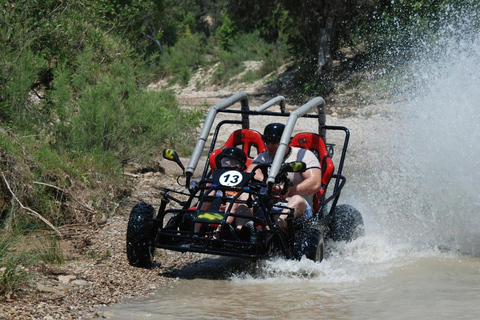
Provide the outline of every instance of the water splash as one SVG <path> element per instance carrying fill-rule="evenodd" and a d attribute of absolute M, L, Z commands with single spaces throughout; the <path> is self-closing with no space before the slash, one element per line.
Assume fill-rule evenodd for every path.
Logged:
<path fill-rule="evenodd" d="M 384 276 L 396 267 L 406 265 L 418 259 L 431 256 L 480 255 L 480 198 L 477 194 L 480 189 L 480 171 L 477 167 L 480 155 L 480 30 L 472 25 L 480 20 L 463 12 L 457 12 L 454 21 L 446 21 L 443 28 L 435 36 L 435 41 L 418 41 L 413 60 L 397 74 L 403 82 L 407 81 L 408 90 L 398 90 L 397 103 L 391 107 L 397 110 L 391 115 L 380 115 L 360 123 L 362 137 L 352 140 L 353 159 L 347 160 L 345 171 L 348 181 L 342 201 L 351 204 L 361 211 L 365 221 L 367 236 L 350 243 L 337 243 L 330 247 L 328 257 L 320 264 L 304 259 L 299 262 L 282 260 L 268 261 L 259 274 L 235 274 L 233 280 L 249 281 L 286 282 L 312 281 L 324 283 L 339 283 L 363 281 L 368 278 Z"/>
<path fill-rule="evenodd" d="M 480 132 L 480 31 L 473 32 L 463 27 L 458 29 L 460 33 L 451 35 L 440 47 L 439 53 L 420 59 L 413 64 L 415 75 L 421 85 L 416 87 L 416 94 L 405 110 L 405 118 L 408 122 L 410 130 L 406 132 L 406 137 L 409 142 L 406 150 L 412 155 L 415 162 L 415 168 L 423 186 L 419 197 L 415 198 L 418 208 L 427 205 L 422 213 L 425 218 L 437 223 L 429 225 L 433 228 L 430 241 L 442 241 L 453 249 L 476 255 L 480 255 L 480 202 L 478 194 L 480 187 L 480 172 L 478 168 Z"/>
<path fill-rule="evenodd" d="M 383 123 L 379 123 L 366 139 L 362 152 L 368 152 L 369 162 L 352 174 L 356 190 L 350 193 L 350 197 L 369 214 L 370 231 L 385 234 L 393 244 L 410 244 L 413 251 L 440 249 L 463 254 L 480 255 L 480 172 L 478 164 L 480 157 L 480 89 L 480 44 L 479 17 L 465 11 L 452 13 L 452 20 L 445 20 L 444 26 L 432 40 L 420 42 L 406 72 L 402 74 L 403 80 L 408 79 L 410 87 L 405 96 L 397 98 L 404 101 L 396 105 L 397 114 Z"/>

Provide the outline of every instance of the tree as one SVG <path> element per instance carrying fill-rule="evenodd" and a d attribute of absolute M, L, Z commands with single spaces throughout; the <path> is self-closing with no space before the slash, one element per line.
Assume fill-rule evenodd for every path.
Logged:
<path fill-rule="evenodd" d="M 227 9 L 232 18 L 238 21 L 236 25 L 240 26 L 250 32 L 254 29 L 260 29 L 262 34 L 267 40 L 274 41 L 281 36 L 285 36 L 302 60 L 313 61 L 319 71 L 331 59 L 332 55 L 339 47 L 342 42 L 348 42 L 352 28 L 359 17 L 365 15 L 365 9 L 369 7 L 366 0 L 283 0 L 278 1 L 270 0 L 264 1 L 260 4 L 256 2 L 245 0 L 236 1 L 227 0 Z"/>

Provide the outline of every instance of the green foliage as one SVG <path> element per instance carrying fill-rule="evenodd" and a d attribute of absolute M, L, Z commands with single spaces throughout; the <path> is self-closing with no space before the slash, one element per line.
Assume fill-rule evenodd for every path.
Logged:
<path fill-rule="evenodd" d="M 218 60 L 219 65 L 213 76 L 212 83 L 221 84 L 227 84 L 231 78 L 245 70 L 244 61 L 263 61 L 260 70 L 250 71 L 240 80 L 250 82 L 257 80 L 277 69 L 283 64 L 289 61 L 288 46 L 280 41 L 273 43 L 268 43 L 260 37 L 259 31 L 251 33 L 241 33 L 236 36 L 231 47 L 230 51 L 220 50 L 213 52 Z"/>
<path fill-rule="evenodd" d="M 460 21 L 475 12 L 477 16 L 477 28 L 478 24 L 480 11 L 480 5 L 478 1 L 472 0 L 459 1 L 457 0 L 402 0 L 404 1 L 386 2 L 381 6 L 378 6 L 372 14 L 370 22 L 364 31 L 369 42 L 370 49 L 373 57 L 387 64 L 393 59 L 405 61 L 413 54 L 415 54 L 415 49 L 420 44 L 438 40 L 437 39 L 438 30 L 442 28 L 447 24 L 453 23 L 456 19 Z"/>
<path fill-rule="evenodd" d="M 8 84 L 3 87 L 2 96 L 0 103 L 0 117 L 9 120 L 15 119 L 20 123 L 26 120 L 30 117 L 35 117 L 34 112 L 28 108 L 28 103 L 30 92 L 41 68 L 43 61 L 27 49 L 18 55 L 14 53 L 9 53 L 3 57 L 4 75 L 0 81 Z"/>
<path fill-rule="evenodd" d="M 29 283 L 31 276 L 26 267 L 34 264 L 40 261 L 51 264 L 60 264 L 64 262 L 64 256 L 56 238 L 54 236 L 46 238 L 48 240 L 38 240 L 38 236 L 34 236 L 30 233 L 25 234 L 25 228 L 18 224 L 15 224 L 12 229 L 3 232 L 0 236 L 0 295 L 10 294 L 18 291 Z"/>
<path fill-rule="evenodd" d="M 205 53 L 205 43 L 201 36 L 197 35 L 192 35 L 181 38 L 173 47 L 169 48 L 161 58 L 161 62 L 164 69 L 165 75 L 171 76 L 173 82 L 179 82 L 184 85 L 187 84 L 194 70 L 203 64 L 203 57 Z"/>
<path fill-rule="evenodd" d="M 22 265 L 25 262 L 26 254 L 17 254 L 12 251 L 12 247 L 18 237 L 13 233 L 7 232 L 9 233 L 3 232 L 0 236 L 0 294 L 5 295 L 3 294 L 12 293 L 18 291 L 21 285 L 27 282 L 27 273 L 25 269 Z"/>
<path fill-rule="evenodd" d="M 221 26 L 217 29 L 217 35 L 219 39 L 218 41 L 220 46 L 223 50 L 229 51 L 231 48 L 233 44 L 235 35 L 236 35 L 236 29 L 232 21 L 228 16 L 224 15 L 222 18 L 223 22 Z"/>
<path fill-rule="evenodd" d="M 42 261 L 49 264 L 62 264 L 65 260 L 61 247 L 60 247 L 56 236 L 49 236 L 45 239 L 41 239 L 35 244 L 34 255 L 36 255 L 38 260 Z"/>
<path fill-rule="evenodd" d="M 14 292 L 18 291 L 21 285 L 27 283 L 27 273 L 20 263 L 22 261 L 23 261 L 22 257 L 6 257 L 0 264 L 4 266 L 0 268 L 0 294 L 5 294 Z"/>
<path fill-rule="evenodd" d="M 163 147 L 176 147 L 186 150 L 191 143 L 191 136 L 198 124 L 198 113 L 181 112 L 172 93 L 147 92 L 144 87 L 153 79 L 158 68 L 158 54 L 145 55 L 149 50 L 144 38 L 137 36 L 150 32 L 147 27 L 159 22 L 151 16 L 161 11 L 164 1 L 126 1 L 106 0 L 89 3 L 81 2 L 69 3 L 53 0 L 20 0 L 13 6 L 2 4 L 5 11 L 0 17 L 0 121 L 5 129 L 0 132 L 0 168 L 5 174 L 13 191 L 24 205 L 39 213 L 55 225 L 91 221 L 97 208 L 101 212 L 123 192 L 122 167 L 131 160 L 143 160 L 150 157 Z M 14 214 L 19 208 L 1 180 L 0 224 L 15 222 L 32 231 L 41 225 L 37 219 L 24 214 Z M 81 215 L 70 206 L 72 195 L 67 192 L 73 183 L 79 187 L 100 190 L 88 201 L 93 208 Z M 201 48 L 199 37 L 193 35 L 196 47 Z M 188 15 L 185 23 L 193 24 L 192 15 Z M 191 55 L 183 58 L 194 60 Z M 153 6 L 157 8 L 152 11 L 147 11 Z M 190 46 L 185 51 L 190 52 Z"/>
<path fill-rule="evenodd" d="M 231 52 L 223 50 L 219 50 L 216 52 L 216 56 L 218 59 L 218 66 L 213 75 L 212 79 L 212 83 L 221 85 L 226 84 L 234 76 L 241 72 L 245 69 L 245 65 L 243 63 L 242 54 L 237 52 Z"/>

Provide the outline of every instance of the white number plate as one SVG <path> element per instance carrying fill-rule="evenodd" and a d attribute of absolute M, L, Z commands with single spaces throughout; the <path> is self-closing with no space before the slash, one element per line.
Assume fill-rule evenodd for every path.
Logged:
<path fill-rule="evenodd" d="M 225 172 L 220 176 L 219 181 L 220 184 L 226 186 L 234 187 L 238 185 L 242 182 L 243 178 L 242 173 L 234 170 L 230 170 Z"/>

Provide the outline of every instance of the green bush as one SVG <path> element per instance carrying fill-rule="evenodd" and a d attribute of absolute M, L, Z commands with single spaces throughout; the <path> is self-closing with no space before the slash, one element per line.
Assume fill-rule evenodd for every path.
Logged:
<path fill-rule="evenodd" d="M 145 56 L 144 52 L 133 39 L 143 29 L 141 20 L 131 31 L 127 12 L 135 11 L 135 17 L 144 17 L 145 9 L 155 1 L 136 1 L 126 4 L 111 0 L 89 3 L 81 2 L 69 3 L 53 0 L 20 0 L 13 6 L 3 4 L 6 13 L 0 16 L 0 121 L 3 129 L 0 133 L 0 168 L 5 174 L 13 191 L 23 204 L 39 213 L 55 225 L 91 221 L 96 209 L 101 212 L 123 192 L 122 167 L 128 162 L 149 158 L 164 147 L 187 149 L 198 124 L 198 113 L 181 112 L 171 92 L 148 92 L 144 88 L 156 75 L 158 55 Z M 29 230 L 44 226 L 38 220 L 25 214 L 14 214 L 19 208 L 1 180 L 0 224 L 13 219 Z M 93 209 L 81 214 L 69 205 L 73 197 L 61 191 L 70 189 L 73 183 L 79 188 L 91 188 L 98 191 L 88 199 Z M 181 51 L 190 54 L 189 44 L 201 49 L 199 37 L 193 36 Z M 201 54 L 183 56 L 197 67 Z M 85 189 L 85 197 L 90 195 Z"/>
<path fill-rule="evenodd" d="M 216 53 L 216 57 L 218 60 L 218 65 L 212 77 L 211 81 L 213 84 L 224 85 L 228 83 L 230 79 L 241 72 L 245 70 L 245 66 L 243 63 L 243 59 L 235 52 L 231 52 L 219 49 Z"/>
<path fill-rule="evenodd" d="M 203 56 L 205 53 L 205 41 L 198 35 L 192 35 L 181 38 L 174 46 L 169 48 L 161 58 L 161 63 L 164 68 L 165 75 L 170 76 L 173 82 L 178 82 L 184 85 L 188 84 L 193 71 L 203 64 Z"/>
<path fill-rule="evenodd" d="M 28 281 L 26 269 L 22 266 L 25 262 L 26 256 L 25 254 L 16 254 L 12 251 L 12 247 L 18 237 L 13 232 L 3 232 L 0 236 L 0 295 L 4 295 L 8 293 L 12 293 L 18 291 L 21 285 L 25 284 Z"/>
<path fill-rule="evenodd" d="M 0 81 L 7 84 L 2 89 L 0 104 L 0 119 L 4 119 L 8 121 L 13 121 L 18 125 L 35 118 L 36 113 L 29 102 L 30 94 L 35 81 L 37 80 L 39 71 L 41 70 L 44 63 L 42 59 L 33 54 L 30 50 L 26 49 L 19 53 L 8 53 L 3 58 L 3 67 L 4 75 Z"/>
<path fill-rule="evenodd" d="M 49 236 L 45 239 L 41 239 L 38 243 L 35 244 L 34 255 L 36 254 L 38 260 L 42 261 L 49 264 L 62 264 L 65 260 L 65 256 L 64 258 L 63 252 L 59 244 L 56 236 Z"/>
<path fill-rule="evenodd" d="M 260 37 L 259 32 L 241 33 L 236 36 L 228 51 L 220 49 L 214 52 L 218 62 L 218 67 L 213 76 L 212 82 L 215 84 L 224 85 L 228 83 L 232 77 L 245 70 L 244 61 L 263 61 L 262 65 L 260 69 L 255 71 L 250 71 L 239 81 L 253 82 L 278 69 L 280 66 L 289 61 L 288 46 L 280 41 L 273 43 L 268 43 Z"/>

